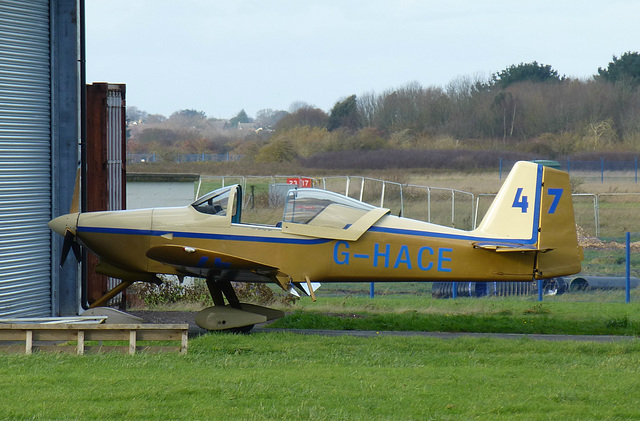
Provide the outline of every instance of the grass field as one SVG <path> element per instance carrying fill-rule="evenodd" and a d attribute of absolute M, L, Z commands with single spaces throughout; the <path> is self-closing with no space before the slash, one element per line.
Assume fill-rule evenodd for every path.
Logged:
<path fill-rule="evenodd" d="M 534 341 L 526 338 L 511 340 L 488 338 L 439 339 L 420 337 L 375 336 L 370 338 L 309 336 L 278 332 L 237 335 L 212 333 L 190 340 L 188 354 L 84 355 L 0 355 L 0 419 L 75 419 L 164 420 L 168 419 L 327 420 L 498 419 L 634 419 L 640 417 L 637 401 L 640 385 L 640 340 L 630 338 L 615 343 Z M 530 297 L 443 300 L 417 295 L 395 295 L 372 298 L 349 296 L 320 296 L 315 303 L 305 298 L 287 309 L 286 326 L 300 328 L 316 322 L 323 328 L 511 332 L 639 335 L 640 329 L 640 297 L 635 293 L 632 304 L 602 301 L 596 293 L 591 295 L 592 302 L 565 302 L 559 296 L 541 304 Z"/>
<path fill-rule="evenodd" d="M 637 399 L 640 388 L 640 343 L 636 340 L 608 343 L 550 342 L 528 340 L 472 339 L 467 338 L 447 340 L 427 338 L 379 337 L 365 338 L 306 336 L 286 333 L 244 335 L 210 334 L 190 341 L 189 355 L 161 354 L 68 356 L 64 355 L 0 356 L 0 419 L 133 419 L 137 420 L 198 419 L 288 420 L 299 419 L 327 420 L 496 419 L 634 419 L 640 416 Z"/>
<path fill-rule="evenodd" d="M 309 300 L 301 300 L 292 308 L 287 309 L 288 313 L 285 318 L 275 321 L 271 326 L 276 327 L 306 329 L 333 329 L 387 331 L 493 332 L 500 333 L 606 335 L 640 336 L 640 301 L 635 293 L 633 303 L 603 301 L 603 296 L 596 294 L 576 294 L 584 300 L 589 299 L 593 301 L 566 301 L 561 297 L 539 302 L 533 297 L 497 297 L 442 299 L 420 296 L 390 296 L 371 298 L 349 296 L 337 297 L 326 297 L 319 295 L 318 301 L 314 303 Z"/>
<path fill-rule="evenodd" d="M 0 419 L 156 419 L 329 420 L 518 419 L 529 420 L 640 419 L 640 340 L 630 338 L 616 343 L 534 341 L 526 338 L 514 340 L 483 338 L 436 339 L 432 338 L 379 336 L 370 338 L 305 336 L 288 333 L 260 333 L 248 335 L 209 334 L 190 340 L 188 354 L 87 355 L 83 356 L 35 354 L 31 356 L 0 355 Z M 377 291 L 382 295 L 372 300 L 366 297 L 368 284 L 319 289 L 316 304 L 305 298 L 292 307 L 279 326 L 380 330 L 413 330 L 640 335 L 640 292 L 633 290 L 632 304 L 624 304 L 624 292 L 572 294 L 547 298 L 540 304 L 534 297 L 439 300 L 431 298 L 429 284 L 414 284 L 419 295 L 403 294 L 394 287 L 378 284 Z M 482 176 L 441 175 L 410 183 L 456 188 L 477 193 L 496 192 L 501 183 L 494 174 Z M 619 250 L 589 255 L 589 264 L 617 272 L 621 266 Z M 622 213 L 612 214 L 616 224 L 606 228 L 615 233 L 638 214 L 636 207 L 624 204 Z M 593 192 L 585 182 L 580 190 L 594 193 L 607 192 L 604 186 Z M 627 187 L 609 187 L 619 192 Z M 449 205 L 444 197 L 443 210 Z"/>

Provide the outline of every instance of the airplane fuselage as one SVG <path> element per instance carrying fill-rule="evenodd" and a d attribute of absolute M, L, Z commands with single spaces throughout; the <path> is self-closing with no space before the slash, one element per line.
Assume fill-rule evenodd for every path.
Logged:
<path fill-rule="evenodd" d="M 80 241 L 107 263 L 131 272 L 203 275 L 196 266 L 179 270 L 173 266 L 148 258 L 146 252 L 153 247 L 173 245 L 188 248 L 212 250 L 274 266 L 297 282 L 302 282 L 307 277 L 316 282 L 353 281 L 390 281 L 483 280 L 532 280 L 535 255 L 529 252 L 515 253 L 500 253 L 474 248 L 473 243 L 479 240 L 473 233 L 388 215 L 383 217 L 356 241 L 335 240 L 287 234 L 279 227 L 229 222 L 225 217 L 201 214 L 190 207 L 118 211 L 116 219 L 113 212 L 96 212 L 79 215 L 77 234 Z M 220 259 L 219 268 L 233 270 L 233 265 Z"/>
<path fill-rule="evenodd" d="M 67 214 L 52 220 L 48 225 L 63 237 L 61 265 L 70 249 L 79 255 L 79 242 L 98 256 L 97 272 L 124 280 L 122 289 L 136 281 L 158 282 L 157 274 L 204 276 L 215 306 L 198 313 L 199 326 L 214 330 L 249 327 L 253 324 L 282 317 L 284 313 L 240 302 L 230 282 L 272 282 L 294 295 L 298 289 L 315 298 L 314 292 L 320 282 L 428 281 L 529 281 L 576 273 L 581 269 L 582 250 L 577 241 L 569 174 L 532 163 L 518 162 L 504 183 L 479 226 L 471 232 L 391 215 L 388 209 L 373 206 L 339 194 L 317 189 L 293 189 L 288 192 L 281 223 L 270 225 L 242 223 L 243 194 L 241 185 L 227 186 L 207 194 L 186 207 Z M 93 304 L 106 302 L 116 288 Z"/>

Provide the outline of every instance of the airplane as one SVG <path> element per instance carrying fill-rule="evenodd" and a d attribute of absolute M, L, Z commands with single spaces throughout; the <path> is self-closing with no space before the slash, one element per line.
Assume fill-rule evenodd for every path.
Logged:
<path fill-rule="evenodd" d="M 299 295 L 298 290 L 315 299 L 315 291 L 322 282 L 430 281 L 533 281 L 577 273 L 581 270 L 582 252 L 577 239 L 569 175 L 565 172 L 534 163 L 522 161 L 516 163 L 478 227 L 468 231 L 392 215 L 389 209 L 374 206 L 333 192 L 312 188 L 293 189 L 288 192 L 281 223 L 270 225 L 242 222 L 242 185 L 231 185 L 204 195 L 189 206 L 177 207 L 79 213 L 75 212 L 55 218 L 48 224 L 52 230 L 64 237 L 61 266 L 71 249 L 76 255 L 81 244 L 99 257 L 96 272 L 123 280 L 120 290 L 137 281 L 158 282 L 158 274 L 204 277 L 215 305 L 199 312 L 195 320 L 200 327 L 210 330 L 250 330 L 254 324 L 282 317 L 282 311 L 240 302 L 230 282 L 270 282 L 293 294 Z"/>

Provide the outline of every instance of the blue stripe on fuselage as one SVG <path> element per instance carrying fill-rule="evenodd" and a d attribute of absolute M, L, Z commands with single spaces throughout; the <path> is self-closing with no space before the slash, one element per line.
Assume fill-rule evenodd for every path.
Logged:
<path fill-rule="evenodd" d="M 78 226 L 77 231 L 79 232 L 105 234 L 134 235 L 149 236 L 161 236 L 172 232 L 174 238 L 186 238 L 201 239 L 220 240 L 235 241 L 258 242 L 268 243 L 291 244 L 311 245 L 329 243 L 330 239 L 305 239 L 283 238 L 221 234 L 165 231 L 103 227 Z"/>
<path fill-rule="evenodd" d="M 172 232 L 174 238 L 186 238 L 234 241 L 256 242 L 282 244 L 316 245 L 329 243 L 334 240 L 322 238 L 309 239 L 293 238 L 284 238 L 222 234 L 166 231 L 135 229 L 101 227 L 79 226 L 76 231 L 89 233 L 154 236 L 161 236 Z M 460 234 L 455 234 L 397 228 L 373 226 L 369 228 L 368 232 L 446 239 L 470 241 L 489 241 L 497 244 L 516 245 L 520 244 L 525 245 L 536 244 L 540 216 L 540 204 L 542 189 L 542 177 L 543 169 L 542 165 L 538 165 L 537 179 L 535 197 L 534 217 L 531 235 L 530 239 L 497 239 Z"/>

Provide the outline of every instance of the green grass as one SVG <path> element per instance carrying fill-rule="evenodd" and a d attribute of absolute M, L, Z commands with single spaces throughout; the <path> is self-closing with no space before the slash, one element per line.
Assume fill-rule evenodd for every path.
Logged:
<path fill-rule="evenodd" d="M 590 275 L 613 276 L 625 276 L 625 263 L 626 265 L 625 249 L 616 249 L 612 250 L 585 250 L 584 255 L 585 259 L 582 263 L 582 272 Z M 634 255 L 631 262 L 632 276 L 637 276 L 636 274 L 640 273 L 640 262 L 637 255 Z"/>
<path fill-rule="evenodd" d="M 373 420 L 442 419 L 627 419 L 639 417 L 635 395 L 640 387 L 640 342 L 632 340 L 615 343 L 542 342 L 527 340 L 472 339 L 466 338 L 447 340 L 428 338 L 376 337 L 368 338 L 306 336 L 291 334 L 265 334 L 243 335 L 210 334 L 191 341 L 189 355 L 163 354 L 69 356 L 65 355 L 0 356 L 0 419 L 255 419 Z"/>
<path fill-rule="evenodd" d="M 621 302 L 581 302 L 551 301 L 537 302 L 532 297 L 496 298 L 481 298 L 433 299 L 429 297 L 403 297 L 391 296 L 372 299 L 361 297 L 320 297 L 316 303 L 301 299 L 286 317 L 273 322 L 270 326 L 280 328 L 368 330 L 470 332 L 569 334 L 582 335 L 640 335 L 640 302 L 636 301 L 628 304 Z"/>

